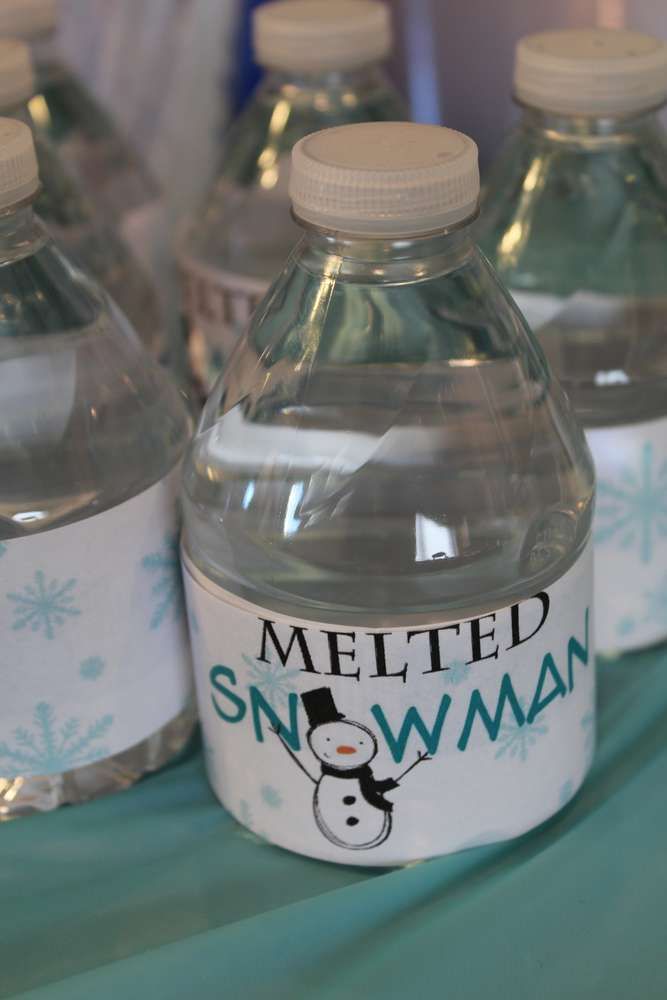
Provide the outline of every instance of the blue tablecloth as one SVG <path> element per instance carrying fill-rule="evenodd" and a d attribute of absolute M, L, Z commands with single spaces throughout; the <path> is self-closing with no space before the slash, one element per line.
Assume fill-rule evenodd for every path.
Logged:
<path fill-rule="evenodd" d="M 576 798 L 553 821 L 517 840 L 394 871 L 338 867 L 294 856 L 256 840 L 220 808 L 209 791 L 199 751 L 125 793 L 76 808 L 0 826 L 0 997 L 19 995 L 49 1000 L 277 998 L 478 998 L 488 996 L 527 1000 L 666 998 L 667 991 L 667 655 L 663 649 L 599 666 L 600 743 L 592 775 Z"/>

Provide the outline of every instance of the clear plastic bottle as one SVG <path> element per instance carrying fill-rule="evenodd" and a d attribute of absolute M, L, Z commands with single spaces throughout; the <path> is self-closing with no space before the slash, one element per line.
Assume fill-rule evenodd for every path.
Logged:
<path fill-rule="evenodd" d="M 379 123 L 330 129 L 299 141 L 293 153 L 291 190 L 302 239 L 251 323 L 207 403 L 184 466 L 184 563 L 197 686 L 211 785 L 238 819 L 286 848 L 335 861 L 368 865 L 400 863 L 518 834 L 543 820 L 574 794 L 588 769 L 594 738 L 594 663 L 588 623 L 592 582 L 589 537 L 595 483 L 590 456 L 571 409 L 516 308 L 470 238 L 479 190 L 476 147 L 469 138 L 451 130 L 405 123 Z"/>
<path fill-rule="evenodd" d="M 41 189 L 35 206 L 37 211 L 68 256 L 95 277 L 126 314 L 149 352 L 164 363 L 169 363 L 168 350 L 157 296 L 148 276 L 125 242 L 116 231 L 92 205 L 62 161 L 56 149 L 45 137 L 38 133 L 35 137 L 40 173 Z M 33 125 L 27 106 L 35 92 L 35 83 L 29 47 L 18 40 L 0 39 L 0 114 Z"/>
<path fill-rule="evenodd" d="M 387 7 L 376 0 L 345 0 L 333 5 L 323 0 L 286 0 L 259 6 L 253 15 L 253 40 L 256 60 L 268 71 L 248 105 L 227 134 L 220 173 L 200 212 L 189 223 L 181 248 L 180 261 L 185 281 L 185 308 L 189 342 L 190 365 L 199 393 L 206 395 L 255 308 L 283 264 L 299 233 L 290 216 L 288 192 L 289 158 L 294 143 L 307 134 L 334 125 L 364 121 L 404 119 L 407 115 L 402 101 L 378 65 L 390 52 L 391 32 Z"/>
<path fill-rule="evenodd" d="M 147 165 L 118 128 L 112 117 L 65 62 L 58 51 L 55 37 L 58 24 L 57 0 L 0 0 L 0 37 L 19 38 L 30 43 L 37 73 L 37 92 L 28 105 L 36 127 L 54 145 L 93 203 L 112 225 L 118 229 L 145 266 L 153 268 L 156 252 L 154 242 L 164 223 L 161 192 Z"/>
<path fill-rule="evenodd" d="M 607 653 L 643 647 L 667 638 L 667 150 L 667 138 L 656 113 L 667 95 L 667 47 L 663 42 L 634 32 L 593 29 L 544 33 L 522 39 L 516 52 L 515 91 L 523 110 L 521 121 L 489 175 L 478 238 L 539 338 L 552 367 L 571 398 L 586 433 L 596 463 L 599 488 L 595 526 L 597 647 Z"/>
<path fill-rule="evenodd" d="M 192 727 L 188 646 L 181 599 L 177 549 L 177 498 L 180 463 L 189 435 L 189 421 L 180 398 L 164 370 L 145 353 L 126 319 L 100 290 L 62 255 L 32 211 L 39 181 L 30 128 L 16 120 L 0 119 L 0 630 L 3 652 L 3 695 L 0 707 L 0 818 L 8 818 L 121 789 L 168 761 L 185 744 Z"/>

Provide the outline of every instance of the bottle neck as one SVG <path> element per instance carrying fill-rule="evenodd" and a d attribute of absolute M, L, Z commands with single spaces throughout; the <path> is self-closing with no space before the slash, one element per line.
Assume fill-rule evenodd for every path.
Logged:
<path fill-rule="evenodd" d="M 268 70 L 260 85 L 262 96 L 271 96 L 274 100 L 287 99 L 292 104 L 312 105 L 319 111 L 326 111 L 332 94 L 338 94 L 337 101 L 348 105 L 352 110 L 357 103 L 359 95 L 375 90 L 382 86 L 386 86 L 386 79 L 380 62 L 351 69 L 311 73 L 301 73 L 282 70 Z"/>
<path fill-rule="evenodd" d="M 385 238 L 344 234 L 319 228 L 297 219 L 304 232 L 301 248 L 301 261 L 308 269 L 330 277 L 340 277 L 375 284 L 385 284 L 426 280 L 458 269 L 471 257 L 475 249 L 471 234 L 471 219 L 453 229 L 423 235 Z"/>
<path fill-rule="evenodd" d="M 38 221 L 34 213 L 34 203 L 33 199 L 5 209 L 0 209 L 0 266 L 28 256 L 38 250 L 47 240 L 47 234 Z"/>
<path fill-rule="evenodd" d="M 540 133 L 543 138 L 555 142 L 579 143 L 587 147 L 594 145 L 635 143 L 649 130 L 661 129 L 655 108 L 629 115 L 619 116 L 596 116 L 568 115 L 523 105 L 522 112 L 521 127 L 527 131 Z"/>

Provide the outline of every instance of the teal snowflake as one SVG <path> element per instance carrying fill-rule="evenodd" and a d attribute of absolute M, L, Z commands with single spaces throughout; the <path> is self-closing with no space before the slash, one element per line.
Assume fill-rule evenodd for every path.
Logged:
<path fill-rule="evenodd" d="M 601 480 L 598 485 L 598 503 L 596 513 L 595 541 L 600 544 L 616 539 L 623 550 L 638 546 L 641 559 L 644 564 L 651 562 L 656 537 L 667 537 L 667 461 L 663 462 L 658 470 L 654 469 L 653 445 L 647 441 L 642 449 L 638 470 L 627 466 L 623 467 L 616 482 Z"/>
<path fill-rule="evenodd" d="M 253 814 L 249 804 L 246 800 L 241 800 L 239 806 L 239 823 L 242 825 L 238 833 L 242 838 L 260 846 L 264 845 L 263 834 L 255 831 Z"/>
<path fill-rule="evenodd" d="M 619 620 L 616 626 L 616 631 L 619 636 L 623 637 L 631 635 L 634 631 L 636 627 L 636 620 L 630 616 L 626 616 Z"/>
<path fill-rule="evenodd" d="M 81 662 L 79 670 L 80 675 L 83 679 L 93 681 L 98 679 L 104 671 L 106 665 L 104 660 L 100 657 L 94 656 L 86 659 Z"/>
<path fill-rule="evenodd" d="M 267 664 L 253 660 L 243 653 L 243 659 L 249 667 L 249 681 L 264 694 L 268 702 L 274 707 L 287 704 L 289 696 L 295 689 L 292 679 L 298 676 L 301 672 L 299 669 L 287 670 L 280 664 Z"/>
<path fill-rule="evenodd" d="M 35 775 L 65 772 L 109 755 L 109 750 L 98 742 L 107 734 L 113 723 L 113 716 L 107 715 L 90 724 L 83 732 L 80 719 L 70 718 L 58 727 L 54 707 L 43 701 L 35 706 L 33 721 L 33 731 L 21 726 L 13 731 L 14 746 L 0 741 L 0 768 L 5 777 L 12 777 L 27 773 Z"/>
<path fill-rule="evenodd" d="M 665 575 L 656 591 L 645 592 L 646 606 L 646 616 L 644 621 L 658 624 L 667 625 L 667 575 Z"/>
<path fill-rule="evenodd" d="M 457 686 L 464 682 L 467 678 L 470 672 L 470 665 L 461 660 L 455 660 L 448 664 L 444 673 L 444 682 Z"/>
<path fill-rule="evenodd" d="M 40 570 L 35 573 L 33 583 L 26 585 L 21 593 L 9 593 L 6 597 L 16 605 L 14 609 L 15 620 L 12 626 L 14 630 L 29 628 L 34 632 L 42 632 L 47 639 L 52 640 L 55 636 L 56 628 L 65 624 L 67 619 L 82 614 L 74 604 L 74 596 L 73 591 L 76 585 L 76 580 L 72 578 L 62 583 L 54 579 L 47 582 L 44 572 Z"/>
<path fill-rule="evenodd" d="M 572 798 L 574 794 L 574 784 L 572 780 L 567 780 L 561 787 L 559 795 L 559 808 L 563 808 Z"/>
<path fill-rule="evenodd" d="M 266 805 L 273 809 L 277 809 L 281 807 L 283 801 L 281 795 L 273 786 L 267 784 L 262 786 L 261 791 L 261 796 Z"/>
<path fill-rule="evenodd" d="M 595 716 L 593 712 L 588 712 L 583 717 L 580 724 L 585 734 L 585 738 L 584 751 L 589 762 L 592 758 L 595 746 Z"/>
<path fill-rule="evenodd" d="M 520 726 L 513 714 L 510 722 L 501 723 L 497 740 L 498 748 L 494 759 L 498 759 L 506 754 L 508 757 L 520 759 L 524 763 L 531 749 L 537 742 L 539 738 L 548 732 L 548 727 L 543 723 L 536 720 L 531 723 L 525 722 Z M 527 710 L 524 698 L 519 698 L 519 703 L 525 717 Z"/>
<path fill-rule="evenodd" d="M 0 558 L 6 553 L 7 549 L 7 545 L 4 543 L 0 543 Z"/>
<path fill-rule="evenodd" d="M 166 619 L 177 621 L 182 611 L 182 599 L 183 587 L 180 566 L 178 533 L 166 537 L 161 550 L 145 556 L 142 560 L 142 567 L 156 576 L 151 592 L 155 600 L 155 606 L 150 621 L 151 630 L 158 629 Z"/>

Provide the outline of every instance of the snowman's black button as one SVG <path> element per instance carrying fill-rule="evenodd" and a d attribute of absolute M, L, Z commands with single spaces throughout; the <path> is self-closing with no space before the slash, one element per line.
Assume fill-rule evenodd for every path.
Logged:
<path fill-rule="evenodd" d="M 347 818 L 346 823 L 349 826 L 354 826 L 358 825 L 359 821 L 359 819 L 355 817 L 351 817 Z"/>
<path fill-rule="evenodd" d="M 356 801 L 356 797 L 352 795 L 348 795 L 343 798 L 343 803 L 346 805 L 351 805 L 355 803 Z"/>

